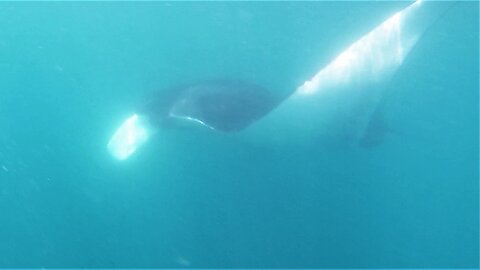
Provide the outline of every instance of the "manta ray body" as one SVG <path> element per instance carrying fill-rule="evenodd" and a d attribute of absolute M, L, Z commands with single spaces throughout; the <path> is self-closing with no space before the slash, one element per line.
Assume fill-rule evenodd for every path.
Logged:
<path fill-rule="evenodd" d="M 344 136 L 338 130 L 348 135 L 349 139 L 370 145 L 379 141 L 378 137 L 369 136 L 369 132 L 388 129 L 374 121 L 378 118 L 378 105 L 385 93 L 389 80 L 423 34 L 453 4 L 449 3 L 416 1 L 396 13 L 348 47 L 328 64 L 319 70 L 315 75 L 293 90 L 288 97 L 275 96 L 275 89 L 267 89 L 254 83 L 238 80 L 210 80 L 177 86 L 150 94 L 146 102 L 140 105 L 136 113 L 123 122 L 111 138 L 108 144 L 109 151 L 116 159 L 125 160 L 132 154 L 154 134 L 189 123 L 219 132 L 245 134 L 255 140 L 279 144 L 317 141 L 321 138 Z"/>

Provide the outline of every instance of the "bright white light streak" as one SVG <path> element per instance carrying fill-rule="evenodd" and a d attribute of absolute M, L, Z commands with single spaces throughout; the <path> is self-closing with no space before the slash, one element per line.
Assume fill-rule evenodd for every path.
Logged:
<path fill-rule="evenodd" d="M 171 112 L 169 115 L 170 117 L 188 121 L 198 124 L 199 124 L 213 130 L 215 129 L 211 126 L 207 124 L 203 121 L 199 119 L 193 117 L 178 115 Z"/>
<path fill-rule="evenodd" d="M 403 31 L 405 18 L 421 5 L 419 0 L 404 9 L 396 13 L 370 32 L 358 40 L 341 53 L 329 64 L 298 88 L 296 94 L 311 94 L 331 88 L 337 88 L 339 85 L 360 82 L 374 82 L 384 78 L 386 74 L 394 70 L 401 65 L 405 57 L 416 42 L 423 29 L 419 31 Z"/>

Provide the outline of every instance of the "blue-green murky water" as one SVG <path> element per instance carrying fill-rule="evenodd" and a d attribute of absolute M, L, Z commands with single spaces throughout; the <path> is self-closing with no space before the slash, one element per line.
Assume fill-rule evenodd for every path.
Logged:
<path fill-rule="evenodd" d="M 71 2 L 21 3 L 3 2 L 0 9 L 0 267 L 478 267 L 479 241 L 478 48 L 478 2 L 457 3 L 427 31 L 389 83 L 391 90 L 382 104 L 390 131 L 373 147 L 344 146 L 320 147 L 269 147 L 232 140 L 227 136 L 202 137 L 193 131 L 181 132 L 179 143 L 154 140 L 127 162 L 115 162 L 107 153 L 106 144 L 115 127 L 131 112 L 146 93 L 172 85 L 213 77 L 232 77 L 253 81 L 280 93 L 291 92 L 350 44 L 409 3 L 401 2 L 171 2 Z"/>

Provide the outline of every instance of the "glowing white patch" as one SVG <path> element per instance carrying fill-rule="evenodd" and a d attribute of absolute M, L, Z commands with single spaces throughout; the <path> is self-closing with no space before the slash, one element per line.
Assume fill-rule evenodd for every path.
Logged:
<path fill-rule="evenodd" d="M 189 267 L 191 264 L 191 262 L 187 259 L 181 256 L 179 256 L 176 258 L 176 262 L 182 267 Z"/>
<path fill-rule="evenodd" d="M 110 140 L 107 147 L 109 151 L 116 159 L 121 160 L 125 160 L 135 152 L 141 145 L 145 143 L 154 132 L 148 123 L 147 118 L 134 114 L 126 120 L 123 123 L 116 131 Z"/>

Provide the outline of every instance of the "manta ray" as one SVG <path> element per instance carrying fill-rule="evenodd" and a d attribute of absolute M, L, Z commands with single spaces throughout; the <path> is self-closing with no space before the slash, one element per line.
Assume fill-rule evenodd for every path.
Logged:
<path fill-rule="evenodd" d="M 119 160 L 125 160 L 154 135 L 166 130 L 187 125 L 192 128 L 204 128 L 220 133 L 239 133 L 260 140 L 282 144 L 287 142 L 302 143 L 340 136 L 348 134 L 349 139 L 360 141 L 375 141 L 368 138 L 368 131 L 378 129 L 378 124 L 374 122 L 378 105 L 384 94 L 389 80 L 426 30 L 450 7 L 452 3 L 428 2 L 417 1 L 399 11 L 348 47 L 328 64 L 322 68 L 312 77 L 296 88 L 287 96 L 279 96 L 272 91 L 252 82 L 236 79 L 224 79 L 208 80 L 176 86 L 153 93 L 139 107 L 136 112 L 125 120 L 115 132 L 108 143 L 108 149 L 111 155 Z"/>

